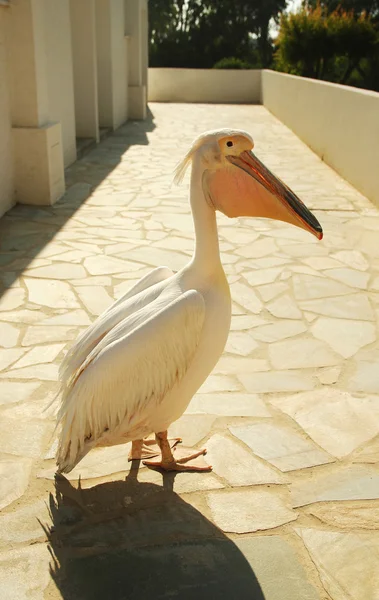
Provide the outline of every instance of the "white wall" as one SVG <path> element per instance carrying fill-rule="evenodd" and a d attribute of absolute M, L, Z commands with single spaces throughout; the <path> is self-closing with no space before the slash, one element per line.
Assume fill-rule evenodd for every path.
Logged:
<path fill-rule="evenodd" d="M 262 94 L 263 104 L 329 165 L 368 198 L 379 205 L 379 93 L 349 87 L 265 70 L 262 74 Z"/>
<path fill-rule="evenodd" d="M 70 10 L 69 0 L 45 0 L 45 23 L 47 70 L 49 113 L 49 122 L 61 122 L 63 151 L 64 155 L 64 165 L 67 166 L 76 160 L 76 146 L 74 92 L 72 61 Z"/>
<path fill-rule="evenodd" d="M 187 69 L 153 68 L 149 68 L 148 77 L 148 100 L 160 102 L 234 103 L 259 103 L 261 95 L 261 70 L 255 70 Z"/>
<path fill-rule="evenodd" d="M 8 61 L 5 46 L 5 34 L 8 26 L 9 28 L 7 9 L 0 6 L 0 216 L 10 208 L 14 203 L 13 158 L 13 153 L 11 131 L 11 119 L 9 97 Z"/>

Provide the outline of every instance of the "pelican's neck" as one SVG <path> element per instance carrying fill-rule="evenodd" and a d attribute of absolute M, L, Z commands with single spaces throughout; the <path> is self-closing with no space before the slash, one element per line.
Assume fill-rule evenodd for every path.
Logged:
<path fill-rule="evenodd" d="M 217 226 L 216 215 L 215 210 L 209 204 L 204 194 L 202 181 L 203 179 L 204 169 L 200 163 L 196 156 L 193 159 L 190 188 L 190 200 L 195 230 L 195 245 L 194 254 L 191 263 L 202 270 L 211 271 L 221 267 Z"/>

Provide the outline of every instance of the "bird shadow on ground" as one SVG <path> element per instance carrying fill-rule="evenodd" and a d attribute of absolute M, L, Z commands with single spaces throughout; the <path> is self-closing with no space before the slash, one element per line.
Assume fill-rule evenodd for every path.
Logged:
<path fill-rule="evenodd" d="M 52 523 L 44 526 L 49 542 L 52 556 L 51 575 L 64 600 L 94 600 L 101 599 L 124 600 L 167 599 L 195 600 L 226 598 L 230 600 L 264 600 L 264 596 L 253 570 L 237 546 L 197 510 L 173 491 L 174 474 L 163 475 L 164 486 L 137 481 L 138 468 L 131 470 L 126 480 L 103 483 L 88 489 L 75 488 L 66 478 L 59 476 L 55 483 L 55 495 L 50 494 L 50 507 Z"/>

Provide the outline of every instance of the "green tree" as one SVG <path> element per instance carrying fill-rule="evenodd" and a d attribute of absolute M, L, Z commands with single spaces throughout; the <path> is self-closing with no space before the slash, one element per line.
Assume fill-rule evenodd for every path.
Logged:
<path fill-rule="evenodd" d="M 356 17 L 364 13 L 368 16 L 375 18 L 379 16 L 379 0 L 303 0 L 303 6 L 311 8 L 316 8 L 319 4 L 322 8 L 326 9 L 329 14 L 340 8 L 347 12 L 353 12 Z"/>
<path fill-rule="evenodd" d="M 327 80 L 345 84 L 360 85 L 367 88 L 367 83 L 371 76 L 371 66 L 375 64 L 378 54 L 378 34 L 371 19 L 363 13 L 357 16 L 352 12 L 346 12 L 341 9 L 337 9 L 329 13 L 327 8 L 318 5 L 315 9 L 304 7 L 296 13 L 282 16 L 279 34 L 276 42 L 277 48 L 275 59 L 276 68 L 283 71 L 304 76 Z"/>
<path fill-rule="evenodd" d="M 233 57 L 248 61 L 258 66 L 268 66 L 272 56 L 272 45 L 269 35 L 269 24 L 271 19 L 278 19 L 281 11 L 285 8 L 287 0 L 167 0 L 150 0 L 150 65 L 156 66 L 211 67 L 221 59 Z"/>

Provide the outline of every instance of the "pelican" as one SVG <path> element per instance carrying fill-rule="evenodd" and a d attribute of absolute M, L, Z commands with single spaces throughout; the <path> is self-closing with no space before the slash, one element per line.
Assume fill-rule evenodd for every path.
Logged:
<path fill-rule="evenodd" d="M 156 268 L 137 283 L 98 318 L 80 337 L 69 351 L 61 366 L 61 402 L 57 418 L 61 427 L 57 455 L 57 471 L 68 473 L 92 448 L 132 442 L 129 459 L 142 459 L 146 465 L 174 471 L 207 471 L 212 468 L 203 459 L 206 450 L 187 448 L 178 445 L 179 439 L 168 439 L 167 430 L 185 411 L 191 399 L 212 371 L 223 351 L 228 337 L 231 319 L 231 299 L 229 286 L 221 263 L 216 218 L 217 209 L 229 217 L 265 217 L 290 223 L 307 231 L 322 239 L 322 228 L 315 217 L 292 191 L 265 167 L 252 151 L 254 143 L 250 135 L 242 130 L 224 129 L 205 133 L 196 139 L 175 172 L 175 182 L 179 184 L 191 164 L 190 201 L 195 231 L 195 248 L 190 262 L 176 274 L 167 267 Z M 155 439 L 145 439 L 155 433 Z"/>

